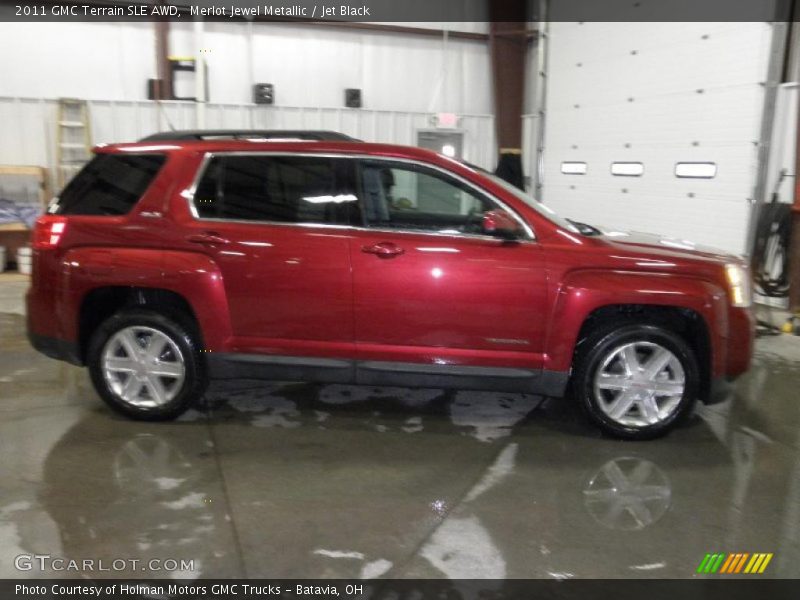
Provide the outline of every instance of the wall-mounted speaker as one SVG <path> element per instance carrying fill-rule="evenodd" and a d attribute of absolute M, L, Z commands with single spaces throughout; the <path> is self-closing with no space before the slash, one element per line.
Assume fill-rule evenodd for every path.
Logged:
<path fill-rule="evenodd" d="M 345 90 L 345 106 L 348 108 L 362 108 L 362 98 L 361 89 L 349 88 Z"/>
<path fill-rule="evenodd" d="M 253 88 L 254 104 L 265 104 L 269 105 L 274 104 L 274 85 L 270 83 L 256 83 Z"/>
<path fill-rule="evenodd" d="M 151 78 L 147 80 L 147 97 L 149 100 L 162 99 L 167 99 L 166 91 L 164 83 L 162 80 Z M 157 87 L 161 86 L 160 94 L 157 94 Z"/>

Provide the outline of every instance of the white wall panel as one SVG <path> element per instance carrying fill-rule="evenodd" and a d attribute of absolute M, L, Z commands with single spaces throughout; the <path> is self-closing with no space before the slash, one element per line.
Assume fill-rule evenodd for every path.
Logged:
<path fill-rule="evenodd" d="M 478 41 L 443 38 L 274 23 L 255 23 L 252 27 L 252 54 L 248 40 L 248 26 L 243 23 L 209 22 L 203 26 L 202 54 L 208 65 L 210 101 L 225 103 L 244 103 L 252 101 L 252 82 L 273 83 L 276 87 L 276 104 L 285 106 L 324 107 L 343 107 L 345 87 L 362 88 L 364 107 L 375 110 L 492 113 L 488 44 Z M 0 86 L 0 96 L 56 98 L 65 96 L 92 99 L 141 100 L 146 98 L 146 79 L 155 77 L 154 24 L 143 23 L 0 23 L 0 51 L 5 58 Z M 191 22 L 172 22 L 169 54 L 177 56 L 199 56 Z M 453 23 L 428 25 L 471 31 L 485 29 L 485 24 Z"/>
<path fill-rule="evenodd" d="M 146 80 L 155 76 L 155 58 L 153 25 L 149 23 L 29 22 L 0 22 L 0 52 L 2 68 L 0 79 L 0 96 L 17 96 L 39 98 L 73 97 L 91 98 L 138 99 L 146 96 Z"/>
<path fill-rule="evenodd" d="M 361 109 L 260 106 L 249 104 L 231 104 L 209 103 L 206 107 L 206 127 L 213 128 L 329 129 L 343 132 L 365 141 L 417 145 L 417 130 L 431 128 L 430 114 L 421 112 L 374 111 Z M 0 97 L 0 155 L 0 165 L 43 165 L 54 173 L 56 100 Z M 152 133 L 170 129 L 190 129 L 196 127 L 196 103 L 174 101 L 158 104 L 151 101 L 94 100 L 89 102 L 93 144 L 133 141 Z M 467 115 L 460 118 L 459 126 L 464 135 L 464 159 L 486 168 L 494 167 L 495 156 L 494 118 L 490 115 Z"/>
<path fill-rule="evenodd" d="M 311 128 L 336 130 L 367 140 L 416 145 L 416 130 L 431 127 L 430 114 L 442 111 L 460 113 L 466 159 L 490 168 L 494 162 L 494 136 L 488 44 L 476 41 L 273 23 L 205 23 L 202 42 L 197 44 L 192 23 L 171 23 L 170 55 L 198 56 L 199 49 L 208 64 L 210 103 L 206 105 L 205 126 L 209 128 Z M 159 130 L 197 128 L 196 107 L 192 102 L 164 102 L 159 106 L 146 100 L 146 80 L 155 76 L 154 24 L 145 23 L 0 23 L 0 52 L 4 56 L 0 92 L 0 164 L 28 164 L 54 167 L 55 98 L 74 97 L 89 99 L 93 142 L 132 141 Z M 275 106 L 251 105 L 252 82 L 267 82 L 276 85 Z M 486 33 L 486 23 L 421 23 L 415 26 Z M 345 87 L 363 89 L 363 110 L 343 109 Z"/>
<path fill-rule="evenodd" d="M 566 216 L 591 223 L 660 233 L 716 246 L 741 254 L 745 248 L 749 210 L 757 175 L 758 148 L 772 33 L 770 24 L 761 23 L 550 23 L 543 200 Z M 677 179 L 673 167 L 678 161 L 710 161 L 718 164 L 718 177 L 708 180 Z M 612 176 L 609 169 L 612 161 L 640 161 L 646 166 L 643 177 Z M 563 175 L 560 170 L 561 161 L 582 161 L 588 164 L 587 175 Z M 536 154 L 529 154 L 531 170 Z"/>

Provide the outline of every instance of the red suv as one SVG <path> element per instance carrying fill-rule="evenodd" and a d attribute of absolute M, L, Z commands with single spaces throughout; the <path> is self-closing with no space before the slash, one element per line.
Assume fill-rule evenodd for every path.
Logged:
<path fill-rule="evenodd" d="M 333 140 L 172 140 L 163 138 L 96 148 L 93 160 L 70 182 L 37 224 L 34 236 L 34 272 L 27 298 L 29 338 L 36 349 L 52 357 L 87 366 L 99 395 L 114 409 L 136 419 L 172 419 L 200 400 L 209 378 L 260 378 L 303 381 L 477 389 L 564 396 L 567 390 L 600 428 L 618 437 L 646 439 L 664 433 L 691 412 L 696 398 L 709 403 L 724 397 L 725 382 L 748 369 L 754 338 L 749 272 L 741 259 L 673 240 L 601 230 L 566 220 L 499 178 L 462 162 L 418 148 Z"/>

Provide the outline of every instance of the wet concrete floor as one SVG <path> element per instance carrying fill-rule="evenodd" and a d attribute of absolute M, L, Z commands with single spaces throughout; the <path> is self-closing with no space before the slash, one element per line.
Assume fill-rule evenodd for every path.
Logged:
<path fill-rule="evenodd" d="M 169 572 L 144 571 L 131 565 L 109 575 L 136 577 L 373 577 L 524 578 L 691 577 L 707 552 L 774 552 L 765 577 L 799 577 L 800 565 L 800 337 L 761 337 L 752 371 L 737 382 L 735 395 L 722 405 L 701 408 L 690 422 L 664 439 L 648 442 L 621 442 L 602 437 L 567 401 L 517 394 L 238 381 L 211 386 L 206 407 L 171 423 L 133 423 L 110 412 L 95 395 L 84 370 L 37 355 L 25 340 L 23 316 L 0 313 L 0 577 L 82 576 L 49 568 L 19 571 L 14 562 L 19 555 L 45 554 L 68 559 L 186 560 L 191 568 Z"/>

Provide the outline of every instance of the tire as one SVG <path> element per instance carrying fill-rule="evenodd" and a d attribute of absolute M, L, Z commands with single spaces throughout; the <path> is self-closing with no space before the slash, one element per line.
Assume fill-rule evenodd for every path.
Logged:
<path fill-rule="evenodd" d="M 136 420 L 157 421 L 174 419 L 196 404 L 202 397 L 207 385 L 206 369 L 201 354 L 197 336 L 191 328 L 152 310 L 132 309 L 116 313 L 101 324 L 90 337 L 87 355 L 87 364 L 93 385 L 100 396 L 114 411 Z"/>
<path fill-rule="evenodd" d="M 576 366 L 571 383 L 573 394 L 584 412 L 603 432 L 617 438 L 633 440 L 651 439 L 664 435 L 691 414 L 700 388 L 700 371 L 696 354 L 683 338 L 660 326 L 644 323 L 619 323 L 595 330 L 582 342 L 582 349 L 576 358 Z"/>

